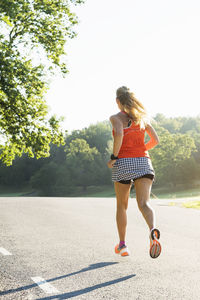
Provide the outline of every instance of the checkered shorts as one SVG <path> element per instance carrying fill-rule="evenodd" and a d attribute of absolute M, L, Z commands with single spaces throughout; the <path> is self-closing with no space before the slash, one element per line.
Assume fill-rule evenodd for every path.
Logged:
<path fill-rule="evenodd" d="M 155 174 L 151 161 L 151 159 L 147 157 L 138 157 L 134 158 L 123 158 L 117 159 L 112 169 L 112 181 L 130 180 L 134 180 L 147 174 L 150 174 L 155 175 Z"/>

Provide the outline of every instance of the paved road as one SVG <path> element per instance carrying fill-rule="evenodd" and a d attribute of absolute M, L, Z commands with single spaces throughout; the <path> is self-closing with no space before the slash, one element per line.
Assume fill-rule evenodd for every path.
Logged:
<path fill-rule="evenodd" d="M 167 205 L 168 200 L 151 200 L 157 214 L 157 224 L 161 231 L 161 239 L 163 251 L 159 259 L 151 259 L 148 254 L 149 248 L 148 231 L 143 219 L 136 206 L 134 198 L 130 200 L 128 214 L 127 243 L 131 251 L 131 256 L 126 258 L 119 257 L 113 253 L 113 248 L 118 240 L 115 222 L 115 199 L 97 198 L 0 198 L 0 299 L 42 299 L 71 299 L 104 300 L 120 299 L 143 300 L 200 299 L 200 211 Z"/>

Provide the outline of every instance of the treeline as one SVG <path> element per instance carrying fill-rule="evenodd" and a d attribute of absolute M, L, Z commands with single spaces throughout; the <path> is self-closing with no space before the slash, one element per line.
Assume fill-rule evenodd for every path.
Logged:
<path fill-rule="evenodd" d="M 25 155 L 15 160 L 12 166 L 7 167 L 1 163 L 0 172 L 1 187 L 23 189 L 27 186 L 41 196 L 67 196 L 76 195 L 78 191 L 84 194 L 89 187 L 112 185 L 111 178 L 111 172 L 107 167 L 106 163 L 112 151 L 112 140 L 111 127 L 109 122 L 101 122 L 81 130 L 75 130 L 70 134 L 66 134 L 66 142 L 65 146 L 58 147 L 54 145 L 51 146 L 50 157 L 43 159 L 30 159 Z M 163 114 L 158 114 L 154 119 L 153 125 L 159 135 L 160 141 L 159 145 L 149 152 L 155 169 L 156 175 L 155 186 L 176 188 L 180 184 L 187 188 L 191 187 L 200 186 L 200 117 L 192 118 L 181 117 L 177 118 L 166 118 Z"/>

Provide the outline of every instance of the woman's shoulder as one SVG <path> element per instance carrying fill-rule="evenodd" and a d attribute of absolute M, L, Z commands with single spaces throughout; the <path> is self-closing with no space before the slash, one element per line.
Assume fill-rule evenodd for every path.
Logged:
<path fill-rule="evenodd" d="M 118 121 L 116 120 L 121 121 L 121 113 L 120 112 L 111 116 L 109 117 L 111 118 L 109 118 L 111 122 L 114 121 Z"/>
<path fill-rule="evenodd" d="M 116 113 L 118 114 L 113 115 L 110 117 L 110 121 L 112 124 L 113 128 L 123 128 L 123 121 L 120 115 L 120 113 Z"/>

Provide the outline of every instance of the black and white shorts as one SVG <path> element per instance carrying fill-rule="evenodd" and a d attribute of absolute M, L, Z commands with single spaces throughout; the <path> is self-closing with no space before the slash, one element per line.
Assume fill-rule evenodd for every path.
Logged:
<path fill-rule="evenodd" d="M 137 157 L 135 158 L 121 158 L 117 159 L 112 169 L 112 181 L 115 182 L 130 183 L 130 182 L 142 177 L 147 177 L 151 179 L 153 179 L 155 175 L 155 174 L 151 161 L 151 159 L 147 157 Z"/>

